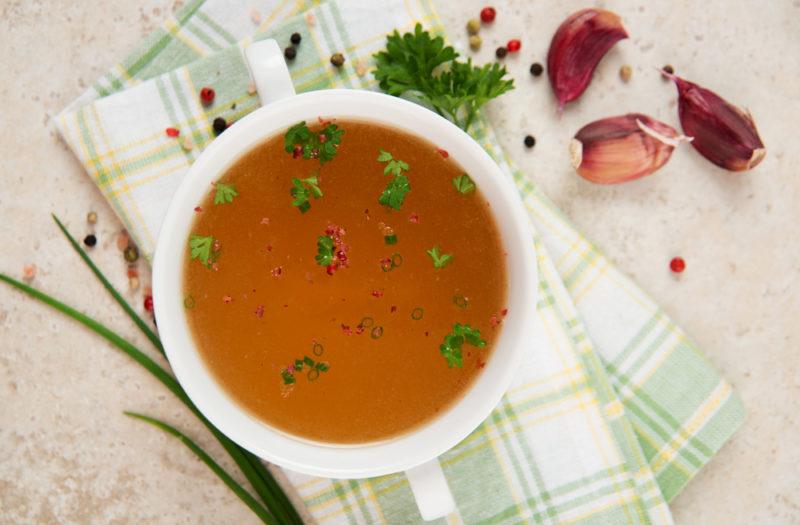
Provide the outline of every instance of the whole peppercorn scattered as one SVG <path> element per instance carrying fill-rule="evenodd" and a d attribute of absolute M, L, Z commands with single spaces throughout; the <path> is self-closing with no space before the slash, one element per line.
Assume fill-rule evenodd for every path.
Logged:
<path fill-rule="evenodd" d="M 85 237 L 83 242 L 86 246 L 91 248 L 95 246 L 97 242 L 97 239 L 95 235 L 91 234 L 90 234 Z"/>
<path fill-rule="evenodd" d="M 531 135 L 527 135 L 524 139 L 524 145 L 528 148 L 532 148 L 536 143 L 536 142 L 535 138 Z"/>
<path fill-rule="evenodd" d="M 213 130 L 218 137 L 221 133 L 225 131 L 228 125 L 225 119 L 221 117 L 216 117 L 213 122 Z"/>
<path fill-rule="evenodd" d="M 630 66 L 626 65 L 622 65 L 619 71 L 619 75 L 622 81 L 626 83 L 630 80 L 632 74 L 632 70 Z"/>
<path fill-rule="evenodd" d="M 530 67 L 530 74 L 533 76 L 537 77 L 541 75 L 544 71 L 543 65 L 535 61 Z"/>
<path fill-rule="evenodd" d="M 344 64 L 345 60 L 344 56 L 340 53 L 335 53 L 331 56 L 330 60 L 331 64 L 335 66 L 336 67 L 340 67 Z"/>
<path fill-rule="evenodd" d="M 479 32 L 481 23 L 480 20 L 473 18 L 468 21 L 466 27 L 467 31 L 469 35 L 475 35 Z"/>
<path fill-rule="evenodd" d="M 674 257 L 670 262 L 670 268 L 672 272 L 677 273 L 681 273 L 686 269 L 686 263 L 682 257 Z"/>
<path fill-rule="evenodd" d="M 480 36 L 476 35 L 473 35 L 469 37 L 469 45 L 472 50 L 475 51 L 479 50 L 481 46 L 482 42 L 482 40 Z"/>
<path fill-rule="evenodd" d="M 97 221 L 97 216 L 96 212 L 92 211 L 87 214 L 87 222 L 90 224 L 95 224 Z"/>
<path fill-rule="evenodd" d="M 515 53 L 519 51 L 521 47 L 521 41 L 518 39 L 511 39 L 506 45 L 508 52 L 513 53 Z"/>
<path fill-rule="evenodd" d="M 299 45 L 302 39 L 301 35 L 299 33 L 295 32 L 290 36 L 290 40 L 291 44 L 295 45 Z"/>
<path fill-rule="evenodd" d="M 143 303 L 144 309 L 148 312 L 153 312 L 153 299 L 151 295 L 146 295 L 144 298 Z"/>
<path fill-rule="evenodd" d="M 480 12 L 480 18 L 483 23 L 490 23 L 494 21 L 496 17 L 496 12 L 495 8 L 491 7 L 484 7 Z"/>
<path fill-rule="evenodd" d="M 124 259 L 128 262 L 136 262 L 139 257 L 139 252 L 137 247 L 133 244 L 129 244 L 125 249 L 123 253 Z"/>
<path fill-rule="evenodd" d="M 295 48 L 290 46 L 291 47 L 286 47 L 284 51 L 284 55 L 287 60 L 293 60 L 296 58 L 297 52 Z"/>
<path fill-rule="evenodd" d="M 674 74 L 674 69 L 672 65 L 668 64 L 662 68 L 663 73 L 669 74 L 670 75 Z M 666 75 L 662 75 L 662 79 L 667 80 L 669 80 L 667 76 Z"/>
<path fill-rule="evenodd" d="M 497 48 L 495 52 L 496 56 L 496 57 L 501 59 L 506 57 L 508 53 L 508 51 L 504 46 L 503 48 L 502 46 Z"/>
<path fill-rule="evenodd" d="M 166 135 L 173 138 L 178 136 L 180 135 L 180 131 L 176 128 L 172 127 L 168 127 L 165 131 Z"/>
<path fill-rule="evenodd" d="M 203 87 L 200 91 L 200 97 L 201 101 L 204 105 L 208 105 L 212 104 L 215 98 L 215 92 L 212 88 L 208 87 Z"/>

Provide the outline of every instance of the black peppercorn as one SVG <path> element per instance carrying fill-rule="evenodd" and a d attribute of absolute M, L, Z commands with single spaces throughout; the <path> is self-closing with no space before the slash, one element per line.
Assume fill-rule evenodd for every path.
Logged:
<path fill-rule="evenodd" d="M 291 44 L 295 45 L 299 45 L 302 39 L 301 35 L 296 32 L 291 35 L 290 40 Z"/>
<path fill-rule="evenodd" d="M 672 74 L 674 74 L 674 69 L 672 65 L 666 64 L 662 69 L 665 73 Z"/>
<path fill-rule="evenodd" d="M 293 47 L 286 47 L 284 51 L 284 55 L 287 60 L 294 60 L 296 57 L 297 52 L 295 48 Z"/>
<path fill-rule="evenodd" d="M 543 72 L 544 70 L 543 66 L 540 63 L 536 62 L 530 66 L 530 74 L 536 77 L 540 76 Z"/>
<path fill-rule="evenodd" d="M 527 135 L 524 139 L 524 144 L 527 148 L 531 148 L 535 145 L 536 141 L 534 137 L 530 135 Z"/>
<path fill-rule="evenodd" d="M 340 67 L 344 64 L 345 60 L 344 56 L 340 53 L 335 53 L 331 56 L 330 60 L 331 64 L 335 66 L 336 67 Z"/>
<path fill-rule="evenodd" d="M 84 244 L 88 247 L 93 247 L 96 245 L 97 241 L 96 236 L 92 234 L 88 234 L 84 239 Z"/>
<path fill-rule="evenodd" d="M 502 58 L 506 57 L 506 56 L 508 52 L 507 48 L 501 46 L 497 48 L 495 53 L 497 58 L 503 59 Z"/>
<path fill-rule="evenodd" d="M 221 117 L 216 117 L 213 122 L 213 130 L 218 137 L 221 133 L 225 131 L 228 125 L 225 119 Z"/>

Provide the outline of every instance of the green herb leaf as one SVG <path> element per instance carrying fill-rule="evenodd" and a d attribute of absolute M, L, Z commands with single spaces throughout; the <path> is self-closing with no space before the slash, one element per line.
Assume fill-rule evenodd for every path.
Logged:
<path fill-rule="evenodd" d="M 481 337 L 480 331 L 467 325 L 455 324 L 451 333 L 445 336 L 443 342 L 439 348 L 441 353 L 445 358 L 450 368 L 455 367 L 462 367 L 463 363 L 462 347 L 465 342 L 478 348 L 484 348 L 487 344 Z"/>
<path fill-rule="evenodd" d="M 200 236 L 195 234 L 191 234 L 189 242 L 190 252 L 190 256 L 192 260 L 196 259 L 206 266 L 210 268 L 212 263 L 217 259 L 219 252 L 214 251 L 213 247 L 215 240 L 212 236 Z"/>
<path fill-rule="evenodd" d="M 318 252 L 315 259 L 318 265 L 325 266 L 329 266 L 333 261 L 334 242 L 329 236 L 319 236 L 317 240 L 317 250 Z"/>
<path fill-rule="evenodd" d="M 288 369 L 283 369 L 281 372 L 281 376 L 285 385 L 290 385 L 295 383 L 296 381 L 294 375 L 290 373 Z"/>
<path fill-rule="evenodd" d="M 377 157 L 377 161 L 380 162 L 384 162 L 391 161 L 393 158 L 392 154 L 380 148 L 379 152 L 379 156 Z"/>
<path fill-rule="evenodd" d="M 470 127 L 480 107 L 493 98 L 513 89 L 513 80 L 504 78 L 507 72 L 505 68 L 496 63 L 475 67 L 470 59 L 465 62 L 457 61 L 458 55 L 451 46 L 444 46 L 444 40 L 440 37 L 433 38 L 429 32 L 423 30 L 421 25 L 417 24 L 414 31 L 401 35 L 396 31 L 387 37 L 386 49 L 374 55 L 377 67 L 374 74 L 382 90 L 391 95 L 400 96 L 409 93 L 433 107 L 438 113 L 451 119 L 465 131 Z"/>
<path fill-rule="evenodd" d="M 411 190 L 408 178 L 404 175 L 395 176 L 388 184 L 386 188 L 379 197 L 378 201 L 380 204 L 388 206 L 396 210 L 400 210 L 406 196 Z"/>
<path fill-rule="evenodd" d="M 309 129 L 305 122 L 304 120 L 288 129 L 284 136 L 284 148 L 286 152 L 294 155 L 295 147 L 300 145 L 303 159 L 310 159 L 317 158 L 323 164 L 333 159 L 337 153 L 344 130 L 340 129 L 336 124 L 330 123 L 325 126 L 321 131 L 316 132 Z"/>
<path fill-rule="evenodd" d="M 233 201 L 234 197 L 238 196 L 238 193 L 235 188 L 235 184 L 226 184 L 218 182 L 213 186 L 215 187 L 214 202 L 215 205 L 230 203 Z"/>
<path fill-rule="evenodd" d="M 455 186 L 456 190 L 463 194 L 469 193 L 475 190 L 476 186 L 468 174 L 464 173 L 454 178 L 453 179 L 453 185 Z"/>
<path fill-rule="evenodd" d="M 292 181 L 293 186 L 290 190 L 290 194 L 293 198 L 292 205 L 297 206 L 302 214 L 309 210 L 311 206 L 309 201 L 309 197 L 316 199 L 322 197 L 323 193 L 318 185 L 318 179 L 315 175 L 304 179 L 293 178 Z"/>
<path fill-rule="evenodd" d="M 451 254 L 439 254 L 439 246 L 435 246 L 425 252 L 432 258 L 434 267 L 437 269 L 440 269 L 446 266 L 453 258 Z"/>

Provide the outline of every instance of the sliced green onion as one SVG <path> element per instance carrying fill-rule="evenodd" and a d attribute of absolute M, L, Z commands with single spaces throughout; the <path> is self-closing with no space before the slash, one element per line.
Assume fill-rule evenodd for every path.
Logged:
<path fill-rule="evenodd" d="M 469 299 L 462 295 L 458 294 L 453 297 L 453 301 L 458 307 L 463 309 L 467 307 L 469 303 Z"/>
<path fill-rule="evenodd" d="M 312 353 L 317 356 L 321 356 L 324 352 L 324 348 L 322 344 L 318 343 L 314 343 L 312 347 Z"/>
<path fill-rule="evenodd" d="M 183 304 L 186 309 L 192 309 L 195 305 L 196 304 L 195 300 L 192 295 L 187 295 L 184 300 Z"/>
<path fill-rule="evenodd" d="M 396 244 L 398 240 L 397 236 L 393 234 L 394 235 L 388 235 L 384 236 L 385 244 L 388 245 L 394 245 Z"/>
<path fill-rule="evenodd" d="M 309 381 L 313 381 L 317 379 L 319 376 L 319 372 L 316 368 L 312 368 L 307 374 L 307 378 Z"/>
<path fill-rule="evenodd" d="M 370 336 L 371 334 L 371 338 L 375 339 L 379 339 L 383 334 L 383 330 L 384 331 L 382 326 L 375 326 L 371 331 Z"/>
<path fill-rule="evenodd" d="M 402 266 L 403 262 L 403 258 L 401 254 L 400 254 L 396 252 L 391 255 L 391 260 L 392 268 Z"/>
<path fill-rule="evenodd" d="M 421 307 L 417 307 L 412 310 L 411 314 L 411 318 L 414 320 L 421 320 L 423 317 L 424 311 Z"/>
<path fill-rule="evenodd" d="M 374 324 L 374 319 L 371 317 L 365 317 L 360 321 L 359 325 L 365 328 L 369 328 L 373 326 Z"/>

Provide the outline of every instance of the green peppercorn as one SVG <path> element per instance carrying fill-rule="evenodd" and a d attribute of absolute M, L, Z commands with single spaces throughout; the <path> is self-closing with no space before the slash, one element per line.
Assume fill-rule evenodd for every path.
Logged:
<path fill-rule="evenodd" d="M 97 242 L 96 236 L 92 234 L 90 234 L 85 237 L 83 242 L 86 246 L 91 248 L 95 246 Z"/>
<path fill-rule="evenodd" d="M 344 56 L 340 53 L 335 53 L 331 56 L 330 60 L 331 64 L 335 66 L 336 67 L 340 67 L 344 64 L 345 60 Z"/>
<path fill-rule="evenodd" d="M 477 51 L 481 48 L 482 41 L 481 37 L 478 35 L 473 35 L 469 37 L 469 43 L 470 47 L 473 51 Z"/>
<path fill-rule="evenodd" d="M 481 25 L 480 20 L 474 18 L 469 20 L 466 27 L 469 35 L 476 35 L 480 31 Z"/>
<path fill-rule="evenodd" d="M 95 224 L 97 221 L 97 213 L 92 211 L 87 214 L 87 222 L 90 224 Z"/>
<path fill-rule="evenodd" d="M 508 52 L 507 48 L 501 46 L 497 48 L 495 53 L 497 58 L 501 59 L 505 57 L 508 53 Z"/>
<path fill-rule="evenodd" d="M 530 67 L 530 74 L 533 76 L 537 77 L 541 75 L 544 71 L 543 67 L 540 63 L 536 62 L 537 63 L 533 63 Z"/>
<path fill-rule="evenodd" d="M 290 40 L 291 44 L 295 45 L 299 45 L 302 39 L 301 35 L 296 32 L 291 35 Z"/>
<path fill-rule="evenodd" d="M 124 259 L 128 262 L 136 262 L 139 257 L 139 252 L 137 247 L 133 244 L 129 244 L 127 248 L 124 251 Z"/>
<path fill-rule="evenodd" d="M 294 60 L 296 57 L 297 52 L 295 48 L 290 46 L 290 47 L 285 48 L 284 53 L 285 58 L 288 60 Z"/>
<path fill-rule="evenodd" d="M 225 131 L 228 125 L 225 119 L 221 117 L 216 117 L 213 122 L 213 130 L 218 137 L 221 133 Z"/>

